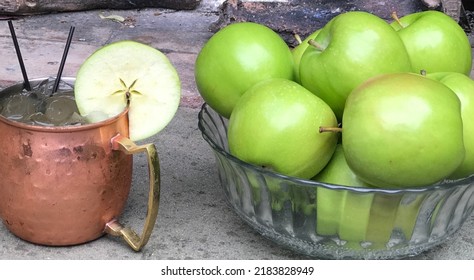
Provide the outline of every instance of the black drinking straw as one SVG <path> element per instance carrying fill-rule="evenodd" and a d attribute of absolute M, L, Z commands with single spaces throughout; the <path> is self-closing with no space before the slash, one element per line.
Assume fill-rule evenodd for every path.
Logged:
<path fill-rule="evenodd" d="M 22 57 L 18 42 L 13 25 L 11 20 L 9 20 L 8 23 L 11 34 L 15 48 L 16 52 L 18 58 L 22 73 L 24 81 L 24 88 L 29 91 L 31 90 L 31 87 L 27 75 L 24 63 Z"/>
<path fill-rule="evenodd" d="M 64 49 L 62 58 L 58 72 L 56 78 L 53 88 L 52 94 L 56 93 L 56 92 L 58 89 L 59 84 L 64 67 L 67 56 L 71 43 L 75 27 L 71 26 L 70 29 L 66 44 Z"/>

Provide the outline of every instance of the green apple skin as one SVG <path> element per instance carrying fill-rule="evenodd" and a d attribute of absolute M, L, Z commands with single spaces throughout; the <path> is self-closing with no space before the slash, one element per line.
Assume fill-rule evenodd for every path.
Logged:
<path fill-rule="evenodd" d="M 406 240 L 410 240 L 413 234 L 413 233 L 419 213 L 421 207 L 427 195 L 422 193 L 411 193 L 409 194 L 405 194 L 401 199 L 397 209 L 396 216 L 394 224 L 394 228 L 402 233 L 405 239 Z"/>
<path fill-rule="evenodd" d="M 273 30 L 261 24 L 248 22 L 239 22 L 227 26 L 215 33 L 204 45 L 197 57 L 195 64 L 195 79 L 198 91 L 208 105 L 225 118 L 229 118 L 233 108 L 242 94 L 255 83 L 270 78 L 276 78 L 293 79 L 293 59 L 291 50 L 284 40 Z"/>
<path fill-rule="evenodd" d="M 343 240 L 348 241 L 363 242 L 366 238 L 367 226 L 369 221 L 371 205 L 373 198 L 373 193 L 360 193 L 344 190 L 338 190 L 321 187 L 317 187 L 317 233 L 321 235 L 337 235 Z M 346 162 L 343 150 L 342 145 L 338 144 L 334 153 L 330 161 L 321 172 L 311 179 L 320 182 L 344 186 L 361 187 L 369 187 L 369 185 L 359 179 L 349 167 Z"/>
<path fill-rule="evenodd" d="M 402 17 L 397 21 L 392 22 L 391 25 L 397 31 L 404 43 L 408 52 L 413 67 L 413 71 L 419 73 L 424 69 L 427 73 L 442 72 L 457 72 L 469 75 L 471 71 L 472 63 L 472 52 L 470 43 L 466 34 L 459 24 L 449 16 L 439 11 L 430 10 L 411 14 Z"/>
<path fill-rule="evenodd" d="M 369 248 L 386 248 L 386 244 L 389 240 L 392 234 L 395 224 L 398 206 L 401 200 L 401 195 L 397 194 L 384 194 L 378 193 L 374 195 L 373 202 L 371 209 L 369 222 L 367 228 L 366 241 L 372 243 Z"/>
<path fill-rule="evenodd" d="M 316 210 L 317 204 L 316 200 L 317 192 L 314 188 L 310 187 L 302 187 L 296 184 L 297 185 L 291 185 L 289 194 L 292 207 L 292 211 L 295 213 L 300 213 L 306 217 L 314 217 L 316 214 Z"/>
<path fill-rule="evenodd" d="M 371 187 L 367 183 L 361 180 L 350 168 L 347 163 L 343 150 L 342 144 L 337 144 L 336 148 L 332 157 L 328 164 L 317 175 L 312 178 L 313 181 L 315 181 L 345 186 L 358 187 Z"/>
<path fill-rule="evenodd" d="M 309 45 L 309 40 L 313 39 L 317 38 L 316 37 L 319 33 L 321 29 L 318 29 L 309 35 L 301 42 L 295 47 L 291 50 L 292 52 L 294 63 L 294 80 L 299 83 L 301 83 L 300 78 L 299 71 L 301 58 L 304 53 L 308 47 Z"/>
<path fill-rule="evenodd" d="M 464 158 L 465 153 L 463 137 L 463 127 L 460 100 L 454 92 L 442 83 L 414 73 L 398 73 L 378 76 L 370 79 L 353 91 L 348 97 L 343 118 L 342 142 L 347 162 L 353 171 L 364 181 L 374 186 L 392 188 L 402 188 L 426 186 L 444 179 L 454 172 L 460 165 Z"/>
<path fill-rule="evenodd" d="M 338 135 L 334 133 L 322 133 L 318 131 L 321 126 L 337 126 L 336 117 L 328 105 L 296 82 L 284 79 L 268 79 L 253 86 L 244 94 L 236 105 L 229 120 L 228 131 L 228 141 L 231 154 L 245 162 L 266 168 L 285 175 L 306 179 L 313 177 L 328 163 L 335 149 L 338 139 Z"/>
<path fill-rule="evenodd" d="M 301 84 L 330 105 L 339 120 L 341 120 L 346 98 L 353 89 L 369 78 L 383 73 L 408 72 L 412 69 L 408 54 L 402 40 L 398 34 L 387 22 L 376 16 L 366 12 L 355 11 L 341 14 L 335 17 L 324 26 L 314 40 L 320 47 L 308 47 L 301 58 L 300 65 L 300 74 Z"/>
<path fill-rule="evenodd" d="M 455 72 L 439 72 L 435 73 L 428 73 L 426 76 L 435 80 L 439 81 L 447 86 L 456 93 L 461 102 L 461 111 L 463 122 L 463 130 L 465 153 L 464 161 L 462 163 L 449 177 L 451 179 L 458 179 L 466 177 L 474 173 L 474 80 L 466 75 Z"/>
<path fill-rule="evenodd" d="M 252 203 L 256 210 L 260 208 L 262 203 L 269 203 L 269 207 L 275 212 L 281 211 L 287 202 L 291 201 L 291 199 L 289 191 L 281 187 L 278 180 L 270 176 L 265 176 L 256 172 L 247 172 L 247 176 L 252 196 Z M 261 193 L 267 190 L 268 192 L 265 196 Z M 268 197 L 268 199 L 264 199 L 263 197 Z M 266 188 L 262 188 L 262 186 L 266 186 Z M 242 192 L 238 194 L 243 195 Z"/>
<path fill-rule="evenodd" d="M 321 187 L 317 187 L 316 218 L 316 234 L 324 236 L 336 236 L 339 232 L 339 227 L 343 210 L 344 205 L 343 204 L 345 197 L 347 191 L 341 190 L 333 190 Z"/>
<path fill-rule="evenodd" d="M 262 175 L 255 172 L 246 172 L 247 174 L 249 188 L 250 188 L 252 196 L 252 201 L 253 205 L 257 208 L 260 204 L 262 202 L 261 187 L 265 182 L 265 180 L 263 176 Z"/>
<path fill-rule="evenodd" d="M 417 220 L 420 208 L 426 196 L 425 194 L 412 193 L 410 194 L 399 194 L 395 193 L 391 194 L 376 193 L 374 195 L 370 213 L 370 217 L 367 228 L 366 241 L 371 243 L 368 248 L 373 249 L 380 248 L 385 249 L 392 235 L 395 231 L 398 231 L 397 238 L 400 238 L 400 233 L 403 237 L 404 241 L 401 242 L 407 241 L 411 239 Z"/>
<path fill-rule="evenodd" d="M 272 210 L 277 212 L 280 211 L 284 208 L 285 204 L 291 200 L 289 192 L 287 188 L 282 187 L 279 183 L 279 179 L 270 176 L 266 176 L 265 179 L 266 184 L 268 191 L 268 196 L 270 200 L 270 206 Z"/>
<path fill-rule="evenodd" d="M 397 194 L 387 195 L 369 192 L 365 193 L 359 193 L 343 190 L 333 190 L 325 188 L 317 188 L 317 212 L 318 216 L 317 229 L 318 234 L 327 235 L 337 235 L 343 240 L 353 243 L 353 248 L 357 248 L 357 243 L 364 242 L 371 242 L 370 247 L 384 247 L 389 240 L 393 230 L 399 230 L 407 240 L 411 238 L 418 214 L 425 195 L 417 194 L 401 196 Z M 338 145 L 331 160 L 325 168 L 311 180 L 339 185 L 357 187 L 372 187 L 363 181 L 351 170 L 346 161 L 341 144 Z"/>

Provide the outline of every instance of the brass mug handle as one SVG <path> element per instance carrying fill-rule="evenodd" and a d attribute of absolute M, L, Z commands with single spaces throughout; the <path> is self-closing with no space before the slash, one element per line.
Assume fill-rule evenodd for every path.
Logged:
<path fill-rule="evenodd" d="M 107 223 L 104 231 L 110 235 L 122 237 L 135 251 L 140 251 L 145 246 L 149 239 L 156 221 L 159 206 L 160 190 L 160 169 L 159 160 L 156 148 L 154 144 L 137 145 L 127 137 L 126 137 L 119 134 L 111 139 L 113 150 L 118 150 L 130 155 L 141 152 L 145 152 L 147 156 L 149 179 L 149 192 L 147 213 L 141 237 L 135 231 L 128 227 L 123 226 L 115 219 Z"/>

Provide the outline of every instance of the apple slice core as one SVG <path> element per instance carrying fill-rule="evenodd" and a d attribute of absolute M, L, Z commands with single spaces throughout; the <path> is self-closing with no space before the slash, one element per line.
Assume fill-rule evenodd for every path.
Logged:
<path fill-rule="evenodd" d="M 112 117 L 120 113 L 129 105 L 129 125 L 130 139 L 136 141 L 147 138 L 161 131 L 171 120 L 174 116 L 180 103 L 181 91 L 180 79 L 176 70 L 166 56 L 158 50 L 150 46 L 137 42 L 126 40 L 109 44 L 95 51 L 81 66 L 77 74 L 75 85 L 75 98 L 80 113 L 92 122 L 99 121 L 104 118 Z"/>

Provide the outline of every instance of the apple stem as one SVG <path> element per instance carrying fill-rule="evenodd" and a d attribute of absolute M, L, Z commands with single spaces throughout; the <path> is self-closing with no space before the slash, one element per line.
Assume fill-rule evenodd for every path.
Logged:
<path fill-rule="evenodd" d="M 308 42 L 308 44 L 316 48 L 317 50 L 322 51 L 324 50 L 324 47 L 313 39 L 310 39 Z"/>
<path fill-rule="evenodd" d="M 330 132 L 337 133 L 342 132 L 342 128 L 338 127 L 322 127 L 322 125 L 319 129 L 320 134 L 321 133 L 326 132 Z"/>
<path fill-rule="evenodd" d="M 423 76 L 426 76 L 427 72 L 425 69 L 421 69 L 423 70 L 420 70 L 420 74 Z"/>
<path fill-rule="evenodd" d="M 127 106 L 131 105 L 130 104 L 131 94 L 129 90 L 127 90 L 125 94 L 127 103 Z"/>
<path fill-rule="evenodd" d="M 294 34 L 294 38 L 295 38 L 299 46 L 302 42 L 301 38 L 298 34 Z"/>
<path fill-rule="evenodd" d="M 398 23 L 401 28 L 404 28 L 404 26 L 400 20 L 398 16 L 396 11 L 394 11 L 391 13 L 391 17 Z"/>

